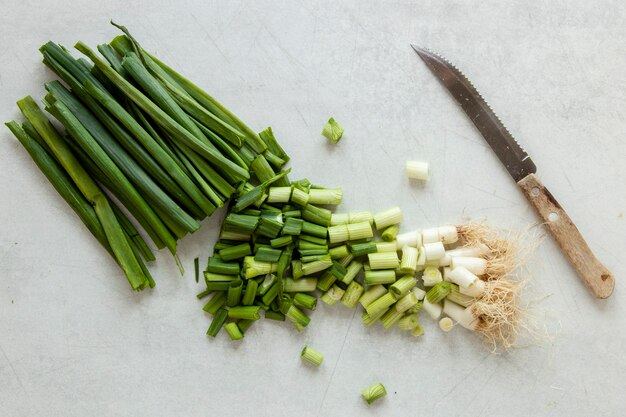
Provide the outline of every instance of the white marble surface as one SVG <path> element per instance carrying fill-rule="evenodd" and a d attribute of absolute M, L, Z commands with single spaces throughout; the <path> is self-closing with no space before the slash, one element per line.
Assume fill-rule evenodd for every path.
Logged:
<path fill-rule="evenodd" d="M 93 45 L 110 39 L 118 32 L 107 23 L 111 17 L 128 26 L 146 46 L 215 95 L 258 130 L 270 124 L 293 158 L 294 177 L 306 176 L 322 184 L 345 186 L 344 209 L 381 209 L 397 203 L 406 210 L 406 226 L 425 226 L 482 217 L 498 227 L 517 229 L 532 226 L 538 220 L 472 125 L 412 51 L 408 43 L 422 44 L 444 54 L 464 69 L 535 160 L 542 179 L 568 211 L 596 253 L 617 276 L 616 293 L 606 302 L 592 299 L 549 237 L 541 241 L 528 266 L 532 279 L 532 312 L 552 336 L 541 344 L 498 356 L 490 355 L 475 337 L 460 329 L 444 335 L 425 317 L 426 336 L 418 340 L 379 328 L 365 330 L 357 314 L 341 307 L 317 309 L 309 328 L 299 335 L 288 326 L 265 321 L 253 326 L 243 343 L 231 343 L 223 334 L 213 341 L 204 335 L 209 321 L 195 295 L 202 287 L 194 283 L 192 267 L 181 279 L 171 258 L 163 251 L 152 269 L 158 284 L 155 290 L 133 295 L 120 272 L 48 183 L 6 129 L 0 137 L 0 416 L 289 416 L 383 415 L 478 416 L 617 416 L 625 414 L 626 337 L 625 276 L 626 230 L 625 143 L 626 77 L 626 7 L 623 1 L 336 1 L 155 1 L 45 2 L 0 0 L 0 114 L 3 121 L 18 117 L 14 101 L 29 93 L 41 99 L 44 82 L 53 76 L 41 63 L 37 48 L 49 38 L 71 47 L 79 39 Z M 207 257 L 220 219 L 218 215 L 180 245 L 181 259 L 189 266 L 195 256 Z M 433 179 L 423 186 L 409 183 L 402 174 L 406 158 L 429 160 Z M 331 148 L 318 133 L 331 114 L 347 129 L 340 146 Z M 389 396 L 368 408 L 359 395 L 360 389 L 378 380 L 387 385 Z M 326 354 L 322 368 L 312 369 L 300 363 L 299 350 L 307 342 Z"/>

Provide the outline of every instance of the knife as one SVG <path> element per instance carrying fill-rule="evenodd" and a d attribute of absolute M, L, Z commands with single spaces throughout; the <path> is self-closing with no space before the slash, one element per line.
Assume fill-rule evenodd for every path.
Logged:
<path fill-rule="evenodd" d="M 614 287 L 614 276 L 594 255 L 577 228 L 561 206 L 536 175 L 536 166 L 529 156 L 517 142 L 466 76 L 447 60 L 431 51 L 411 45 L 432 72 L 457 101 L 511 175 L 559 245 L 562 251 L 567 257 L 584 283 L 597 298 L 607 298 L 612 294 Z"/>

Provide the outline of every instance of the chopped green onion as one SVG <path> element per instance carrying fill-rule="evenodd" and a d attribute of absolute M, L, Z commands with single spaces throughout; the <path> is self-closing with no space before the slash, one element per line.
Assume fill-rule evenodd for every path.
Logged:
<path fill-rule="evenodd" d="M 398 224 L 402 222 L 403 218 L 403 213 L 399 207 L 394 207 L 389 209 L 382 212 L 376 213 L 373 217 L 375 226 L 377 230 L 382 230 L 390 226 Z"/>
<path fill-rule="evenodd" d="M 309 193 L 297 187 L 294 187 L 292 191 L 291 197 L 290 201 L 294 204 L 301 207 L 305 207 L 308 203 L 309 199 Z"/>
<path fill-rule="evenodd" d="M 237 324 L 237 323 L 232 322 L 225 325 L 224 328 L 229 335 L 232 341 L 233 340 L 240 340 L 244 337 L 242 333 Z"/>
<path fill-rule="evenodd" d="M 256 229 L 259 222 L 259 217 L 234 213 L 230 213 L 225 219 L 223 225 L 223 229 L 228 231 L 245 234 L 250 234 Z"/>
<path fill-rule="evenodd" d="M 280 248 L 288 245 L 292 243 L 294 238 L 290 235 L 286 235 L 270 240 L 270 244 L 272 248 Z"/>
<path fill-rule="evenodd" d="M 396 252 L 384 252 L 380 253 L 372 253 L 368 254 L 368 258 L 370 266 L 372 270 L 383 269 L 393 269 L 398 268 L 399 264 L 399 260 Z"/>
<path fill-rule="evenodd" d="M 259 312 L 261 307 L 258 306 L 238 306 L 228 309 L 228 317 L 235 319 L 258 320 L 260 317 Z"/>
<path fill-rule="evenodd" d="M 285 314 L 278 312 L 271 311 L 267 310 L 269 311 L 265 311 L 265 318 L 270 320 L 281 321 L 285 321 Z"/>
<path fill-rule="evenodd" d="M 247 241 L 250 239 L 251 235 L 250 233 L 246 233 L 236 232 L 231 231 L 222 229 L 220 232 L 219 239 L 222 240 L 243 241 Z"/>
<path fill-rule="evenodd" d="M 240 271 L 240 267 L 238 263 L 234 262 L 225 262 L 221 259 L 214 257 L 210 257 L 208 260 L 207 266 L 205 270 L 207 272 L 230 275 L 238 275 Z"/>
<path fill-rule="evenodd" d="M 284 211 L 283 213 L 283 217 L 286 218 L 300 218 L 301 216 L 301 210 L 297 210 L 293 209 L 295 210 Z"/>
<path fill-rule="evenodd" d="M 286 316 L 295 326 L 297 331 L 302 331 L 304 327 L 308 326 L 310 322 L 310 318 L 307 316 L 299 309 L 296 306 L 292 305 L 286 314 Z"/>
<path fill-rule="evenodd" d="M 337 205 L 341 204 L 342 200 L 343 193 L 341 188 L 334 189 L 313 189 L 309 190 L 309 198 L 308 203 L 312 204 L 331 205 Z M 288 198 L 285 202 L 290 200 Z"/>
<path fill-rule="evenodd" d="M 290 201 L 292 191 L 292 187 L 288 186 L 284 187 L 270 187 L 268 190 L 268 194 L 267 203 L 286 203 Z"/>
<path fill-rule="evenodd" d="M 255 320 L 240 320 L 237 322 L 237 326 L 240 332 L 243 334 L 254 324 Z"/>
<path fill-rule="evenodd" d="M 253 304 L 256 294 L 258 287 L 257 281 L 251 279 L 246 281 L 246 286 L 241 302 L 241 304 L 245 306 L 249 306 Z"/>
<path fill-rule="evenodd" d="M 429 165 L 427 162 L 415 161 L 406 161 L 406 173 L 407 177 L 414 179 L 424 180 L 424 181 L 429 179 Z"/>
<path fill-rule="evenodd" d="M 403 273 L 407 273 L 414 274 L 417 268 L 417 262 L 419 253 L 418 249 L 409 246 L 405 246 L 402 250 L 402 256 L 400 265 L 400 269 Z"/>
<path fill-rule="evenodd" d="M 393 225 L 388 227 L 384 230 L 384 231 L 381 236 L 384 241 L 389 242 L 394 241 L 400 229 L 398 225 Z"/>
<path fill-rule="evenodd" d="M 297 218 L 287 217 L 283 226 L 281 234 L 286 235 L 292 235 L 296 236 L 301 234 L 302 229 L 303 225 L 303 220 Z M 286 215 L 286 213 L 283 214 Z"/>
<path fill-rule="evenodd" d="M 276 238 L 279 234 L 283 226 L 282 222 L 266 217 L 261 217 L 258 227 L 256 231 L 257 234 L 271 238 Z"/>
<path fill-rule="evenodd" d="M 280 249 L 276 249 L 269 247 L 260 247 L 256 252 L 254 258 L 255 261 L 268 262 L 273 263 L 278 262 L 282 252 Z"/>
<path fill-rule="evenodd" d="M 396 273 L 394 269 L 387 270 L 365 271 L 364 276 L 364 283 L 369 286 L 373 285 L 382 284 L 393 284 L 396 280 Z"/>
<path fill-rule="evenodd" d="M 411 334 L 416 337 L 421 336 L 425 333 L 424 332 L 422 326 L 418 324 L 413 330 L 411 333 Z"/>
<path fill-rule="evenodd" d="M 288 293 L 297 292 L 311 292 L 316 290 L 317 284 L 317 278 L 302 278 L 297 280 L 286 278 L 283 283 L 283 291 Z"/>
<path fill-rule="evenodd" d="M 380 319 L 383 326 L 387 329 L 388 329 L 392 328 L 395 324 L 404 314 L 403 312 L 399 312 L 395 309 L 392 308 L 385 312 L 385 313 Z"/>
<path fill-rule="evenodd" d="M 289 157 L 284 150 L 280 145 L 274 136 L 272 129 L 269 127 L 263 131 L 258 134 L 259 138 L 264 142 L 267 147 L 268 151 L 270 151 L 274 154 L 281 158 L 285 163 L 289 161 Z"/>
<path fill-rule="evenodd" d="M 245 256 L 244 259 L 244 270 L 245 278 L 248 279 L 263 275 L 269 274 L 277 271 L 277 264 L 275 263 L 260 261 L 255 260 L 255 258 L 251 256 Z"/>
<path fill-rule="evenodd" d="M 407 314 L 400 319 L 397 324 L 399 329 L 405 331 L 411 331 L 413 330 L 420 325 L 418 317 L 418 314 Z"/>
<path fill-rule="evenodd" d="M 223 308 L 219 308 L 215 314 L 208 330 L 207 331 L 207 335 L 212 337 L 216 337 L 219 332 L 224 324 L 226 320 L 229 316 L 229 311 Z"/>
<path fill-rule="evenodd" d="M 347 267 L 354 258 L 355 257 L 351 254 L 348 254 L 348 255 L 340 259 L 339 262 L 342 266 Z"/>
<path fill-rule="evenodd" d="M 404 296 L 408 292 L 417 285 L 417 281 L 414 277 L 409 275 L 410 276 L 405 276 L 399 279 L 390 286 L 389 290 L 395 294 L 397 298 Z"/>
<path fill-rule="evenodd" d="M 232 282 L 232 281 L 237 279 L 238 275 L 233 275 L 219 274 L 205 271 L 203 274 L 204 276 L 205 282 Z"/>
<path fill-rule="evenodd" d="M 272 285 L 262 297 L 261 300 L 265 305 L 270 305 L 276 298 L 279 294 L 281 290 L 281 282 L 277 282 L 273 285 Z"/>
<path fill-rule="evenodd" d="M 243 282 L 240 278 L 231 282 L 227 294 L 227 300 L 226 305 L 229 307 L 233 307 L 239 304 L 241 297 L 243 286 Z"/>
<path fill-rule="evenodd" d="M 333 264 L 329 271 L 335 278 L 340 280 L 344 279 L 344 278 L 347 273 L 347 268 L 345 267 L 340 263 L 336 261 L 333 261 Z"/>
<path fill-rule="evenodd" d="M 301 259 L 303 266 L 315 261 L 323 261 L 330 258 L 327 251 L 321 250 L 303 250 L 305 251 L 300 251 Z"/>
<path fill-rule="evenodd" d="M 205 312 L 215 315 L 219 309 L 225 305 L 227 299 L 226 292 L 219 292 L 215 294 L 203 308 Z"/>
<path fill-rule="evenodd" d="M 329 249 L 329 254 L 331 257 L 331 259 L 338 259 L 343 258 L 349 255 L 350 253 L 347 245 L 342 245 L 340 246 L 335 247 Z"/>
<path fill-rule="evenodd" d="M 299 238 L 301 242 L 306 242 L 311 243 L 317 245 L 324 246 L 326 250 L 328 242 L 326 238 L 324 238 L 305 234 L 301 234 Z"/>
<path fill-rule="evenodd" d="M 397 250 L 396 242 L 376 242 L 377 252 L 397 252 L 398 248 Z"/>
<path fill-rule="evenodd" d="M 317 298 L 311 295 L 303 293 L 296 293 L 293 298 L 293 304 L 298 307 L 310 310 L 315 310 L 317 302 Z"/>
<path fill-rule="evenodd" d="M 321 300 L 328 305 L 332 305 L 336 304 L 340 300 L 341 300 L 344 294 L 345 294 L 345 290 L 344 290 L 335 284 L 330 287 L 331 288 L 321 296 Z"/>
<path fill-rule="evenodd" d="M 349 239 L 353 241 L 371 238 L 373 237 L 373 231 L 369 222 L 366 221 L 364 222 L 351 223 L 347 225 Z"/>
<path fill-rule="evenodd" d="M 442 276 L 440 270 L 436 267 L 428 266 L 430 267 L 426 267 L 423 273 L 422 278 L 425 286 L 429 287 L 433 286 L 439 282 L 442 282 Z"/>
<path fill-rule="evenodd" d="M 303 275 L 310 275 L 322 271 L 331 267 L 333 263 L 329 255 L 325 255 L 322 259 L 307 263 L 302 265 L 302 269 Z"/>
<path fill-rule="evenodd" d="M 441 302 L 445 298 L 450 294 L 451 290 L 451 283 L 446 281 L 442 281 L 437 283 L 427 292 L 426 297 L 429 303 L 434 304 Z"/>
<path fill-rule="evenodd" d="M 383 309 L 381 310 L 376 312 L 376 315 L 370 315 L 369 313 L 365 312 L 363 313 L 361 319 L 362 317 L 363 324 L 368 327 L 370 327 L 384 315 L 388 310 L 389 309 Z"/>
<path fill-rule="evenodd" d="M 303 219 L 312 223 L 326 227 L 330 226 L 330 219 L 332 214 L 330 210 L 315 206 L 311 204 L 307 204 L 302 211 L 302 215 Z"/>
<path fill-rule="evenodd" d="M 195 280 L 197 284 L 199 281 L 199 259 L 197 256 L 194 260 L 194 266 Z"/>
<path fill-rule="evenodd" d="M 359 299 L 359 303 L 361 304 L 363 308 L 367 308 L 371 303 L 385 294 L 388 290 L 382 285 L 378 284 L 370 287 L 363 293 Z"/>
<path fill-rule="evenodd" d="M 418 302 L 417 298 L 414 293 L 410 292 L 409 292 L 398 300 L 396 304 L 396 311 L 400 312 L 404 312 L 408 310 L 418 304 Z"/>
<path fill-rule="evenodd" d="M 207 290 L 216 291 L 227 291 L 230 285 L 230 281 L 207 281 L 206 284 L 206 288 Z"/>
<path fill-rule="evenodd" d="M 289 294 L 285 293 L 283 293 L 278 301 L 279 305 L 279 309 L 277 310 L 281 312 L 281 313 L 286 314 L 292 305 L 294 304 L 293 299 Z"/>
<path fill-rule="evenodd" d="M 332 226 L 328 227 L 328 235 L 330 243 L 338 243 L 346 241 L 350 239 L 350 237 L 347 225 L 340 225 Z"/>
<path fill-rule="evenodd" d="M 305 361 L 310 363 L 316 366 L 320 366 L 323 360 L 323 355 L 318 351 L 310 347 L 305 345 L 301 352 L 301 358 Z"/>
<path fill-rule="evenodd" d="M 349 213 L 333 213 L 331 216 L 331 225 L 333 226 L 337 225 L 348 224 L 349 222 Z"/>
<path fill-rule="evenodd" d="M 405 311 L 405 313 L 410 314 L 416 314 L 420 312 L 423 306 L 423 303 L 420 301 L 412 307 Z M 413 294 L 415 294 L 414 292 Z"/>
<path fill-rule="evenodd" d="M 211 290 L 204 290 L 196 295 L 197 299 L 201 299 L 209 295 L 214 291 Z"/>
<path fill-rule="evenodd" d="M 397 301 L 397 300 L 394 294 L 390 292 L 388 292 L 383 295 L 368 305 L 366 308 L 367 313 L 371 316 L 375 316 L 379 312 L 387 309 Z"/>
<path fill-rule="evenodd" d="M 339 280 L 343 283 L 347 284 L 351 283 L 362 269 L 363 268 L 363 264 L 356 260 L 352 260 L 346 269 L 346 272 L 342 279 Z"/>
<path fill-rule="evenodd" d="M 350 252 L 356 257 L 363 256 L 367 254 L 377 252 L 377 246 L 375 242 L 366 242 L 362 243 L 358 243 L 350 244 Z"/>
<path fill-rule="evenodd" d="M 384 386 L 380 383 L 375 384 L 362 390 L 361 393 L 362 396 L 367 402 L 369 404 L 386 395 L 386 390 Z"/>
<path fill-rule="evenodd" d="M 335 145 L 339 142 L 342 137 L 344 132 L 344 128 L 339 125 L 332 116 L 325 125 L 322 131 L 322 135 L 332 142 Z"/>
<path fill-rule="evenodd" d="M 312 242 L 305 240 L 301 239 L 298 243 L 298 247 L 300 251 L 307 250 L 321 250 L 325 252 L 326 254 L 328 251 L 328 246 L 324 244 L 320 245 L 321 244 L 313 243 Z"/>
<path fill-rule="evenodd" d="M 295 279 L 296 280 L 300 278 L 304 275 L 302 269 L 302 262 L 299 260 L 293 260 L 291 264 L 293 279 Z"/>
<path fill-rule="evenodd" d="M 325 238 L 326 238 L 327 234 L 327 227 L 322 226 L 312 223 L 305 221 L 304 221 L 302 225 L 302 233 L 312 235 L 316 237 Z"/>
<path fill-rule="evenodd" d="M 364 287 L 355 281 L 349 282 L 349 284 L 341 300 L 344 305 L 350 308 L 354 308 L 355 307 L 364 291 Z"/>
<path fill-rule="evenodd" d="M 454 326 L 454 323 L 452 319 L 448 317 L 443 317 L 439 322 L 439 328 L 445 332 L 448 332 L 452 330 Z"/>
<path fill-rule="evenodd" d="M 475 299 L 472 297 L 461 293 L 457 284 L 450 283 L 450 293 L 446 297 L 446 299 L 451 301 L 464 307 L 468 307 L 474 303 Z"/>
<path fill-rule="evenodd" d="M 337 279 L 337 277 L 329 271 L 326 271 L 318 280 L 317 285 L 317 289 L 324 292 L 329 290 L 330 287 L 334 284 Z"/>
<path fill-rule="evenodd" d="M 249 243 L 243 243 L 238 245 L 223 249 L 218 252 L 223 261 L 227 261 L 239 259 L 247 256 L 253 254 Z"/>

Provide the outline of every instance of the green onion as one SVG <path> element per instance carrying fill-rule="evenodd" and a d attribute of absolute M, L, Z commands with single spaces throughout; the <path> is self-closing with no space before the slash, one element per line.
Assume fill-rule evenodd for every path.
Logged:
<path fill-rule="evenodd" d="M 280 248 L 288 245 L 292 243 L 294 238 L 290 235 L 285 235 L 287 236 L 283 236 L 270 240 L 270 244 L 272 248 Z"/>
<path fill-rule="evenodd" d="M 301 210 L 291 210 L 287 211 L 284 211 L 283 213 L 283 217 L 288 218 L 300 218 L 301 216 Z"/>
<path fill-rule="evenodd" d="M 292 274 L 294 279 L 296 280 L 300 278 L 304 275 L 302 269 L 302 262 L 299 260 L 295 260 L 291 262 Z"/>
<path fill-rule="evenodd" d="M 392 284 L 388 289 L 395 294 L 398 298 L 403 296 L 413 288 L 417 285 L 417 280 L 412 276 L 404 276 Z"/>
<path fill-rule="evenodd" d="M 342 137 L 344 132 L 344 128 L 339 125 L 332 116 L 328 121 L 324 127 L 322 131 L 322 135 L 332 142 L 335 145 L 339 142 Z"/>
<path fill-rule="evenodd" d="M 297 331 L 302 331 L 304 327 L 308 326 L 310 322 L 310 318 L 304 314 L 301 310 L 299 310 L 296 306 L 292 305 L 286 314 L 286 316 L 295 326 Z"/>
<path fill-rule="evenodd" d="M 227 294 L 227 300 L 226 305 L 229 307 L 233 307 L 239 304 L 241 298 L 243 286 L 243 282 L 240 278 L 231 282 Z"/>
<path fill-rule="evenodd" d="M 419 253 L 418 249 L 409 246 L 405 246 L 402 250 L 402 256 L 400 266 L 400 270 L 404 273 L 415 274 L 417 267 L 417 262 Z"/>
<path fill-rule="evenodd" d="M 229 315 L 229 310 L 223 309 L 225 308 L 220 308 L 215 314 L 208 330 L 206 334 L 214 338 L 218 334 L 225 322 Z"/>
<path fill-rule="evenodd" d="M 393 241 L 396 237 L 399 232 L 400 229 L 398 225 L 393 225 L 388 227 L 384 230 L 384 231 L 381 236 L 384 241 L 389 242 Z"/>
<path fill-rule="evenodd" d="M 229 275 L 238 275 L 240 271 L 240 267 L 238 263 L 234 262 L 225 262 L 221 259 L 214 257 L 209 257 L 207 265 L 205 271 L 208 272 Z"/>
<path fill-rule="evenodd" d="M 408 314 L 416 314 L 420 312 L 423 306 L 423 303 L 420 301 L 412 307 L 405 311 Z"/>
<path fill-rule="evenodd" d="M 265 318 L 267 319 L 279 321 L 285 321 L 285 314 L 284 314 L 280 312 L 269 311 L 265 311 Z"/>
<path fill-rule="evenodd" d="M 289 161 L 289 157 L 283 149 L 275 138 L 271 127 L 267 127 L 263 132 L 259 132 L 258 136 L 260 137 L 267 147 L 268 151 L 270 151 L 277 156 L 282 159 L 285 163 Z"/>
<path fill-rule="evenodd" d="M 293 302 L 293 298 L 288 294 L 284 293 L 280 296 L 279 303 L 279 311 L 284 314 L 286 314 L 290 308 L 294 303 Z"/>
<path fill-rule="evenodd" d="M 297 280 L 286 278 L 283 283 L 283 291 L 288 293 L 297 292 L 311 292 L 316 290 L 317 284 L 317 278 L 302 278 Z"/>
<path fill-rule="evenodd" d="M 382 230 L 390 226 L 398 224 L 402 222 L 403 218 L 403 213 L 399 207 L 394 207 L 389 209 L 382 212 L 376 213 L 373 217 L 375 226 L 377 230 Z"/>
<path fill-rule="evenodd" d="M 394 294 L 390 292 L 388 292 L 368 305 L 366 308 L 367 313 L 371 316 L 375 316 L 379 312 L 387 309 L 397 301 L 397 300 Z"/>
<path fill-rule="evenodd" d="M 206 283 L 206 288 L 207 290 L 216 291 L 228 291 L 231 281 L 209 281 L 207 282 Z"/>
<path fill-rule="evenodd" d="M 362 396 L 367 402 L 369 404 L 386 395 L 386 390 L 384 386 L 380 383 L 375 384 L 362 390 L 361 393 Z"/>
<path fill-rule="evenodd" d="M 302 265 L 302 272 L 305 276 L 313 274 L 327 269 L 332 266 L 333 262 L 329 255 L 324 255 L 321 259 L 311 262 Z"/>
<path fill-rule="evenodd" d="M 197 299 L 201 299 L 204 298 L 209 295 L 214 291 L 210 290 L 204 290 L 196 295 Z"/>
<path fill-rule="evenodd" d="M 231 282 L 237 279 L 238 275 L 233 275 L 219 274 L 205 271 L 203 274 L 204 276 L 205 282 Z"/>
<path fill-rule="evenodd" d="M 330 287 L 334 284 L 337 279 L 337 277 L 329 271 L 326 271 L 318 280 L 317 285 L 317 289 L 324 292 L 329 290 Z"/>
<path fill-rule="evenodd" d="M 237 326 L 240 332 L 243 334 L 254 324 L 255 320 L 240 320 L 237 322 Z"/>
<path fill-rule="evenodd" d="M 253 280 L 247 280 L 245 290 L 243 296 L 241 300 L 241 304 L 245 306 L 249 306 L 253 304 L 256 294 L 258 287 L 257 281 Z"/>
<path fill-rule="evenodd" d="M 257 296 L 263 296 L 278 280 L 277 276 L 272 274 L 267 274 L 263 280 L 259 285 L 257 291 Z"/>
<path fill-rule="evenodd" d="M 316 366 L 320 366 L 323 360 L 323 355 L 318 351 L 310 347 L 305 345 L 301 352 L 301 357 L 303 360 Z"/>
<path fill-rule="evenodd" d="M 328 227 L 330 224 L 330 219 L 332 214 L 330 210 L 315 206 L 311 204 L 307 204 L 304 208 L 302 212 L 302 218 L 307 221 L 321 226 Z"/>
<path fill-rule="evenodd" d="M 355 281 L 352 281 L 348 286 L 341 300 L 344 305 L 350 308 L 354 308 L 355 307 L 364 291 L 364 287 Z"/>
<path fill-rule="evenodd" d="M 256 229 L 259 222 L 259 218 L 255 216 L 246 215 L 234 213 L 230 213 L 225 219 L 222 227 L 225 230 L 246 234 L 250 234 Z"/>
<path fill-rule="evenodd" d="M 306 309 L 311 310 L 315 310 L 317 303 L 317 298 L 311 295 L 303 293 L 296 293 L 293 298 L 293 304 L 297 307 Z"/>
<path fill-rule="evenodd" d="M 372 253 L 368 254 L 368 258 L 370 266 L 372 270 L 383 269 L 394 269 L 399 267 L 399 260 L 396 252 L 383 252 L 381 253 Z"/>
<path fill-rule="evenodd" d="M 361 304 L 363 308 L 367 308 L 371 303 L 385 294 L 387 290 L 383 285 L 377 284 L 379 285 L 370 286 L 362 295 L 359 299 L 359 303 Z"/>
<path fill-rule="evenodd" d="M 299 238 L 301 243 L 305 242 L 325 247 L 325 249 L 328 249 L 327 245 L 328 243 L 326 239 L 321 237 L 312 236 L 305 234 L 301 234 Z"/>
<path fill-rule="evenodd" d="M 389 309 L 383 309 L 381 310 L 376 312 L 376 315 L 370 315 L 369 313 L 365 312 L 363 313 L 361 317 L 364 325 L 368 327 L 370 327 L 384 315 L 388 310 Z"/>
<path fill-rule="evenodd" d="M 414 336 L 419 337 L 417 336 L 422 336 L 424 333 L 423 328 L 418 324 L 419 325 L 415 327 L 411 333 Z"/>
<path fill-rule="evenodd" d="M 355 243 L 349 245 L 350 251 L 355 257 L 363 256 L 364 255 L 377 252 L 377 247 L 375 242 L 366 242 L 362 243 Z"/>
<path fill-rule="evenodd" d="M 332 267 L 328 270 L 336 279 L 343 280 L 346 275 L 348 271 L 346 267 L 344 267 L 341 263 L 334 261 Z"/>
<path fill-rule="evenodd" d="M 352 282 L 356 277 L 363 267 L 362 263 L 356 260 L 354 260 L 350 262 L 346 268 L 346 272 L 342 279 L 340 281 L 345 284 L 348 284 Z"/>
<path fill-rule="evenodd" d="M 257 230 L 257 234 L 271 238 L 276 238 L 279 234 L 283 226 L 282 222 L 265 217 L 261 217 Z"/>
<path fill-rule="evenodd" d="M 194 266 L 195 280 L 197 284 L 199 281 L 199 259 L 197 256 L 194 260 Z"/>
<path fill-rule="evenodd" d="M 446 297 L 446 299 L 451 301 L 464 307 L 468 307 L 475 302 L 475 299 L 472 297 L 461 293 L 457 284 L 450 283 L 450 293 Z"/>
<path fill-rule="evenodd" d="M 229 309 L 228 312 L 228 317 L 234 319 L 257 320 L 261 317 L 259 316 L 260 306 L 237 306 Z"/>
<path fill-rule="evenodd" d="M 347 245 L 342 245 L 337 247 L 329 249 L 329 254 L 331 257 L 331 259 L 338 259 L 346 257 L 350 254 L 349 250 Z"/>
<path fill-rule="evenodd" d="M 338 243 L 348 241 L 350 237 L 347 225 L 340 225 L 332 226 L 328 227 L 328 235 L 330 243 Z"/>
<path fill-rule="evenodd" d="M 267 203 L 286 203 L 290 201 L 292 191 L 292 187 L 288 186 L 284 187 L 270 187 L 268 190 L 268 194 Z"/>
<path fill-rule="evenodd" d="M 223 249 L 218 252 L 223 261 L 229 261 L 239 259 L 251 255 L 252 251 L 249 243 L 243 243 L 238 245 Z"/>
<path fill-rule="evenodd" d="M 273 263 L 278 262 L 282 252 L 281 250 L 268 247 L 260 247 L 256 252 L 254 258 L 256 261 L 269 262 Z"/>
<path fill-rule="evenodd" d="M 373 285 L 382 284 L 393 284 L 396 280 L 396 274 L 395 270 L 379 270 L 373 271 L 365 271 L 364 276 L 364 283 L 369 286 Z"/>
<path fill-rule="evenodd" d="M 348 230 L 349 237 L 352 241 L 373 238 L 373 231 L 369 222 L 365 221 L 361 222 L 351 223 L 346 226 Z"/>
<path fill-rule="evenodd" d="M 397 247 L 396 242 L 376 242 L 377 252 L 397 252 Z"/>
<path fill-rule="evenodd" d="M 345 290 L 344 290 L 335 284 L 321 296 L 321 300 L 328 305 L 333 305 L 340 301 L 345 293 Z"/>
<path fill-rule="evenodd" d="M 404 312 L 412 308 L 418 304 L 417 298 L 413 292 L 409 292 L 397 301 L 395 310 L 399 312 Z"/>
<path fill-rule="evenodd" d="M 388 329 L 392 328 L 395 324 L 404 314 L 403 312 L 400 312 L 395 309 L 391 308 L 383 314 L 380 318 L 380 320 L 383 326 L 387 329 Z"/>
<path fill-rule="evenodd" d="M 245 256 L 244 259 L 244 270 L 245 278 L 248 279 L 263 275 L 269 274 L 277 271 L 277 264 L 275 263 L 259 261 L 255 260 L 255 258 L 251 256 Z"/>
<path fill-rule="evenodd" d="M 226 304 L 227 297 L 225 292 L 219 292 L 215 294 L 203 308 L 205 312 L 215 315 L 220 308 Z"/>
<path fill-rule="evenodd" d="M 417 314 L 408 314 L 404 316 L 397 322 L 397 324 L 399 329 L 405 331 L 411 331 L 413 330 L 420 325 L 419 321 L 418 316 Z"/>
<path fill-rule="evenodd" d="M 291 202 L 296 205 L 301 207 L 305 207 L 308 203 L 310 197 L 309 196 L 308 192 L 301 189 L 297 187 L 294 187 L 292 191 L 290 202 Z"/>
<path fill-rule="evenodd" d="M 430 304 L 435 304 L 440 302 L 450 294 L 451 290 L 451 283 L 446 281 L 442 281 L 435 284 L 426 294 L 426 298 Z"/>
<path fill-rule="evenodd" d="M 337 188 L 335 189 L 313 189 L 309 190 L 309 198 L 308 203 L 312 204 L 331 205 L 336 205 L 341 204 L 343 193 L 341 188 Z M 290 200 L 288 198 L 285 202 Z"/>
<path fill-rule="evenodd" d="M 234 232 L 222 229 L 220 232 L 219 239 L 222 240 L 242 241 L 246 241 L 250 240 L 252 234 L 246 233 Z"/>
<path fill-rule="evenodd" d="M 302 233 L 312 235 L 316 237 L 325 238 L 326 238 L 327 233 L 327 229 L 326 227 L 315 224 L 305 221 L 302 224 Z"/>
<path fill-rule="evenodd" d="M 281 290 L 280 282 L 277 282 L 269 288 L 262 297 L 261 300 L 264 304 L 269 305 L 274 301 L 279 294 Z"/>
<path fill-rule="evenodd" d="M 300 251 L 313 250 L 319 250 L 323 252 L 323 253 L 327 253 L 328 251 L 328 246 L 324 244 L 320 245 L 320 244 L 313 243 L 306 240 L 301 239 L 298 243 L 298 247 Z"/>
<path fill-rule="evenodd" d="M 239 340 L 243 339 L 244 336 L 237 323 L 232 322 L 225 325 L 224 328 L 232 340 Z"/>

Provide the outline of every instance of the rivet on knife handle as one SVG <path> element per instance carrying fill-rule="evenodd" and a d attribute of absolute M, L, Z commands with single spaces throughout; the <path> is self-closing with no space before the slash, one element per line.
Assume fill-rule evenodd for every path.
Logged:
<path fill-rule="evenodd" d="M 535 174 L 530 174 L 518 182 L 525 196 L 545 223 L 546 226 L 570 261 L 585 284 L 597 298 L 608 298 L 614 290 L 614 278 L 612 273 L 595 257 L 577 228 L 564 210 Z"/>
<path fill-rule="evenodd" d="M 564 211 L 535 175 L 536 166 L 527 153 L 518 143 L 470 81 L 461 71 L 444 58 L 428 50 L 412 45 L 413 48 L 431 71 L 459 104 L 503 164 L 513 179 L 520 185 L 529 201 L 537 211 L 565 254 L 576 269 L 579 275 L 594 295 L 601 298 L 610 297 L 614 287 L 614 277 L 594 256 L 578 230 Z"/>

